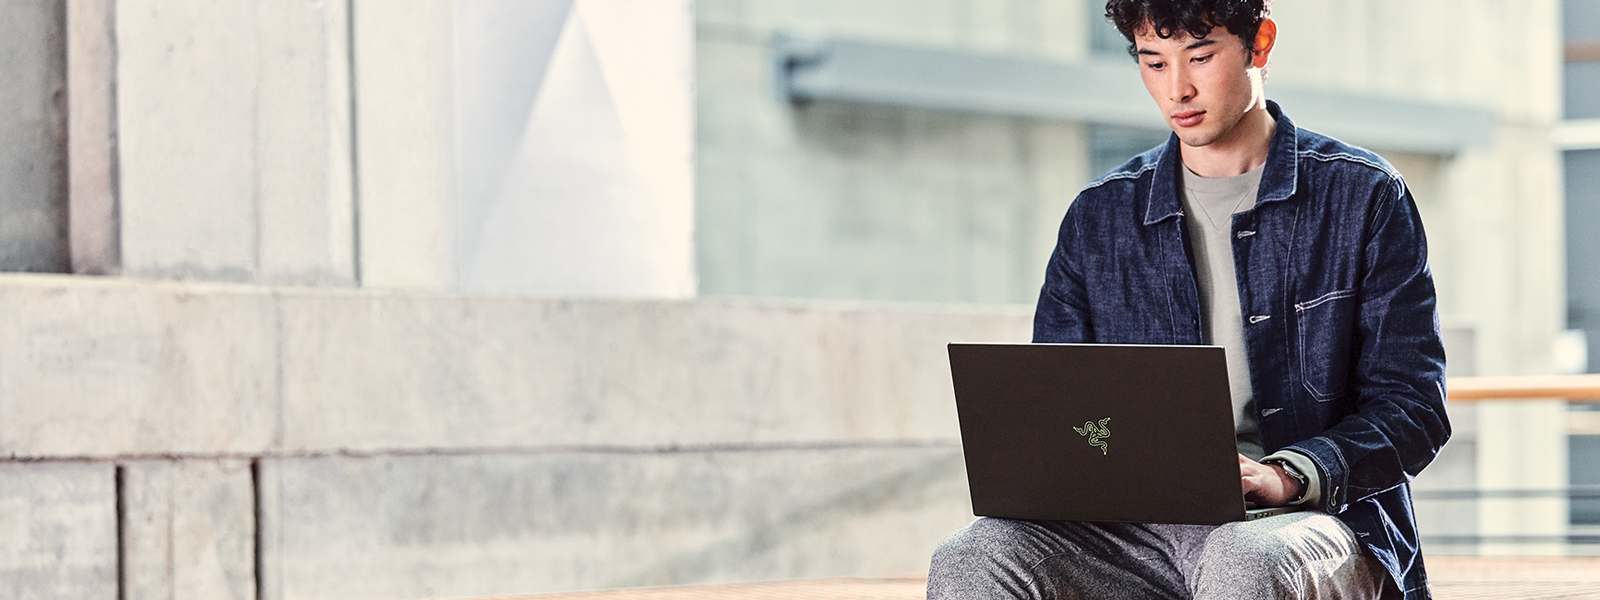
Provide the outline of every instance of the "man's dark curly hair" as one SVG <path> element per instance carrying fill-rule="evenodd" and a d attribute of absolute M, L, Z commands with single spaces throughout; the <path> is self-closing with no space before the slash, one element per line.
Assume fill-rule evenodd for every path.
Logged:
<path fill-rule="evenodd" d="M 1194 38 L 1204 38 L 1214 27 L 1222 27 L 1243 40 L 1247 49 L 1253 49 L 1255 37 L 1263 20 L 1269 16 L 1271 0 L 1107 0 L 1105 15 L 1130 42 L 1128 52 L 1136 57 L 1135 35 L 1147 24 L 1153 28 L 1156 35 L 1164 39 L 1182 33 Z"/>

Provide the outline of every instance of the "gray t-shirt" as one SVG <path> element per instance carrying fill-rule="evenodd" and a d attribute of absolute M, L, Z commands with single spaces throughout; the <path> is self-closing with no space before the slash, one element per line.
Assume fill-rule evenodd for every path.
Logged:
<path fill-rule="evenodd" d="M 1242 326 L 1243 322 L 1232 250 L 1232 215 L 1253 209 L 1265 164 L 1248 172 L 1232 177 L 1210 178 L 1201 177 L 1184 167 L 1182 181 L 1186 221 L 1196 265 L 1196 274 L 1204 320 L 1205 343 L 1224 346 L 1232 396 L 1239 452 L 1255 460 L 1260 460 L 1264 455 L 1254 403 Z"/>
<path fill-rule="evenodd" d="M 1234 215 L 1254 209 L 1265 164 L 1241 175 L 1221 178 L 1204 178 L 1184 167 L 1181 183 L 1187 229 L 1190 235 L 1202 310 L 1206 318 L 1203 333 L 1206 343 L 1224 347 L 1233 406 L 1238 452 L 1254 460 L 1282 459 L 1309 479 L 1305 494 L 1296 502 L 1320 507 L 1320 470 L 1308 456 L 1286 449 L 1265 457 L 1254 401 L 1247 353 L 1243 333 L 1243 320 L 1232 248 Z"/>

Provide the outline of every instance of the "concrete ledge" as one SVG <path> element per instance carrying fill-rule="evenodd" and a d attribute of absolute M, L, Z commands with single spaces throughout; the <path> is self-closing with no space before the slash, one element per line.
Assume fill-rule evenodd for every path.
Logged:
<path fill-rule="evenodd" d="M 0 275 L 0 457 L 35 458 L 259 452 L 269 448 L 276 436 L 277 371 L 276 318 L 273 297 L 267 289 L 238 286 L 162 284 L 85 277 Z"/>
<path fill-rule="evenodd" d="M 958 436 L 944 347 L 949 341 L 1026 341 L 1030 318 L 1024 311 L 946 311 L 901 307 L 834 308 L 721 302 L 578 301 L 386 294 L 341 295 L 295 292 L 283 296 L 285 450 L 543 446 L 547 445 L 660 446 L 834 441 L 955 440 Z"/>
<path fill-rule="evenodd" d="M 496 594 L 727 581 L 923 573 L 937 540 L 971 520 L 960 451 L 953 447 L 856 448 L 656 453 L 552 453 L 446 456 L 335 457 L 262 461 L 265 598 L 386 598 Z"/>
<path fill-rule="evenodd" d="M 572 447 L 661 447 L 856 442 L 953 442 L 958 436 L 944 346 L 949 341 L 1027 341 L 1031 311 L 1021 307 L 946 307 L 930 305 L 585 300 L 160 282 L 54 276 L 6 275 L 0 283 L 0 456 L 19 458 L 256 455 Z"/>

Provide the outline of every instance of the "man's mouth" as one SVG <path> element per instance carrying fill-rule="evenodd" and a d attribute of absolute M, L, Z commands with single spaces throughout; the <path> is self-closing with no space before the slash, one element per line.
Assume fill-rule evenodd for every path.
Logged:
<path fill-rule="evenodd" d="M 1175 124 L 1181 127 L 1192 127 L 1199 124 L 1203 119 L 1205 111 L 1196 110 L 1192 111 L 1185 111 L 1173 113 L 1172 119 Z"/>

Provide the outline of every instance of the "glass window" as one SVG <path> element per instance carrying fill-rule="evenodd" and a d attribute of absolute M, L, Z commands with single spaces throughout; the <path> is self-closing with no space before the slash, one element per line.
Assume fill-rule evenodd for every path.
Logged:
<path fill-rule="evenodd" d="M 1600 150 L 1582 150 L 1564 152 L 1564 164 L 1566 176 L 1568 312 L 1568 327 L 1585 330 L 1590 341 L 1589 372 L 1600 372 L 1600 313 L 1600 238 L 1594 235 L 1595 224 L 1600 224 Z"/>

